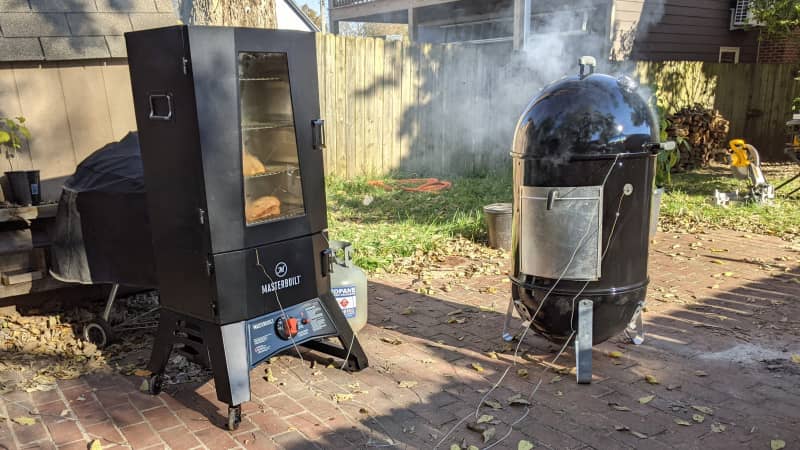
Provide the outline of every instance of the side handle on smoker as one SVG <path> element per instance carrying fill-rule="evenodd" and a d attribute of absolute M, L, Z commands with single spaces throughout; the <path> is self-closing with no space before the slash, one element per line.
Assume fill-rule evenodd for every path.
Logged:
<path fill-rule="evenodd" d="M 324 128 L 324 119 L 317 119 L 312 121 L 312 145 L 315 150 L 321 150 L 326 148 L 326 142 Z"/>
<path fill-rule="evenodd" d="M 149 105 L 150 109 L 149 120 L 155 120 L 168 121 L 172 119 L 173 113 L 173 109 L 172 94 L 149 94 Z M 166 113 L 156 110 L 158 105 L 165 100 L 167 109 Z"/>
<path fill-rule="evenodd" d="M 321 268 L 322 276 L 325 277 L 329 275 L 331 268 L 332 261 L 335 257 L 334 251 L 329 248 L 322 251 L 321 256 Z"/>

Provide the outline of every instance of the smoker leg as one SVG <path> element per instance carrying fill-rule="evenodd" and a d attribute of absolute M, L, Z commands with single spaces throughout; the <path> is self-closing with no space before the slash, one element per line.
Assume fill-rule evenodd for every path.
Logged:
<path fill-rule="evenodd" d="M 174 327 L 178 319 L 167 310 L 162 309 L 160 313 L 159 322 L 155 339 L 154 341 L 148 368 L 151 373 L 160 375 L 164 373 L 172 351 L 174 343 L 173 334 L 174 336 Z"/>
<path fill-rule="evenodd" d="M 336 347 L 321 341 L 310 341 L 303 344 L 304 347 L 347 360 L 347 368 L 352 371 L 359 371 L 368 367 L 368 359 L 358 339 L 347 321 L 334 297 L 330 294 L 324 294 L 320 298 L 331 317 L 338 332 L 338 339 L 343 348 Z"/>
<path fill-rule="evenodd" d="M 644 341 L 645 334 L 643 326 L 642 304 L 637 309 L 633 317 L 627 327 L 625 331 L 625 335 L 630 339 L 633 344 L 637 345 L 641 345 Z"/>
<path fill-rule="evenodd" d="M 587 384 L 591 383 L 592 375 L 592 369 L 593 319 L 593 301 L 585 299 L 578 302 L 578 330 L 575 342 L 576 371 L 577 381 L 580 384 Z"/>
<path fill-rule="evenodd" d="M 209 323 L 203 333 L 211 367 L 213 372 L 218 399 L 233 407 L 250 400 L 249 360 L 248 360 L 245 322 L 238 322 L 220 327 Z"/>
<path fill-rule="evenodd" d="M 506 314 L 503 329 L 502 335 L 502 339 L 506 342 L 511 342 L 513 339 L 513 335 L 509 331 L 513 313 L 514 307 L 514 301 L 513 297 L 509 299 L 509 303 Z"/>

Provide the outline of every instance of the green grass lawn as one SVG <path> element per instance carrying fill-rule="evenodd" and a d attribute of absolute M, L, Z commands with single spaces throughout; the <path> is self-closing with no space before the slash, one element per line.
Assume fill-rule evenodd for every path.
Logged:
<path fill-rule="evenodd" d="M 490 203 L 511 201 L 512 194 L 510 173 L 473 177 L 455 178 L 451 189 L 436 193 L 416 193 L 399 190 L 389 191 L 369 185 L 366 179 L 350 180 L 329 179 L 327 185 L 330 237 L 334 239 L 352 242 L 356 250 L 355 262 L 366 270 L 394 270 L 408 257 L 438 254 L 465 254 L 477 251 L 478 246 L 464 245 L 465 239 L 480 244 L 486 243 L 486 235 L 482 207 Z M 715 188 L 726 191 L 746 188 L 745 182 L 734 179 L 727 168 L 720 167 L 673 175 L 673 184 L 663 199 L 660 224 L 663 230 L 675 232 L 696 232 L 724 228 L 745 232 L 776 235 L 788 240 L 800 240 L 800 200 L 776 199 L 772 206 L 740 205 L 723 208 L 713 205 L 711 199 Z M 776 185 L 793 174 L 798 166 L 772 165 L 764 167 L 768 181 Z M 793 184 L 799 188 L 800 180 Z"/>

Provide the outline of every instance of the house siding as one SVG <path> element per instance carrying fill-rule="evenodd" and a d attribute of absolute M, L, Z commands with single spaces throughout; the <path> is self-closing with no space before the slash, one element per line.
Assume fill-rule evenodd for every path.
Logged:
<path fill-rule="evenodd" d="M 758 50 L 758 32 L 742 30 L 729 31 L 731 4 L 729 0 L 614 0 L 613 31 L 614 42 L 612 56 L 616 59 L 629 59 L 650 61 L 673 60 L 701 61 L 718 62 L 720 47 L 740 47 L 739 63 L 756 62 Z"/>

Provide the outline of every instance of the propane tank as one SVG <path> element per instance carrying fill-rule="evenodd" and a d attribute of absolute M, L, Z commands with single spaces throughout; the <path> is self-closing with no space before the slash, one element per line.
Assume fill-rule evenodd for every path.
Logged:
<path fill-rule="evenodd" d="M 330 248 L 335 253 L 331 267 L 331 291 L 354 332 L 358 332 L 367 323 L 367 277 L 361 268 L 352 263 L 353 248 L 351 243 L 342 241 L 330 241 Z"/>

